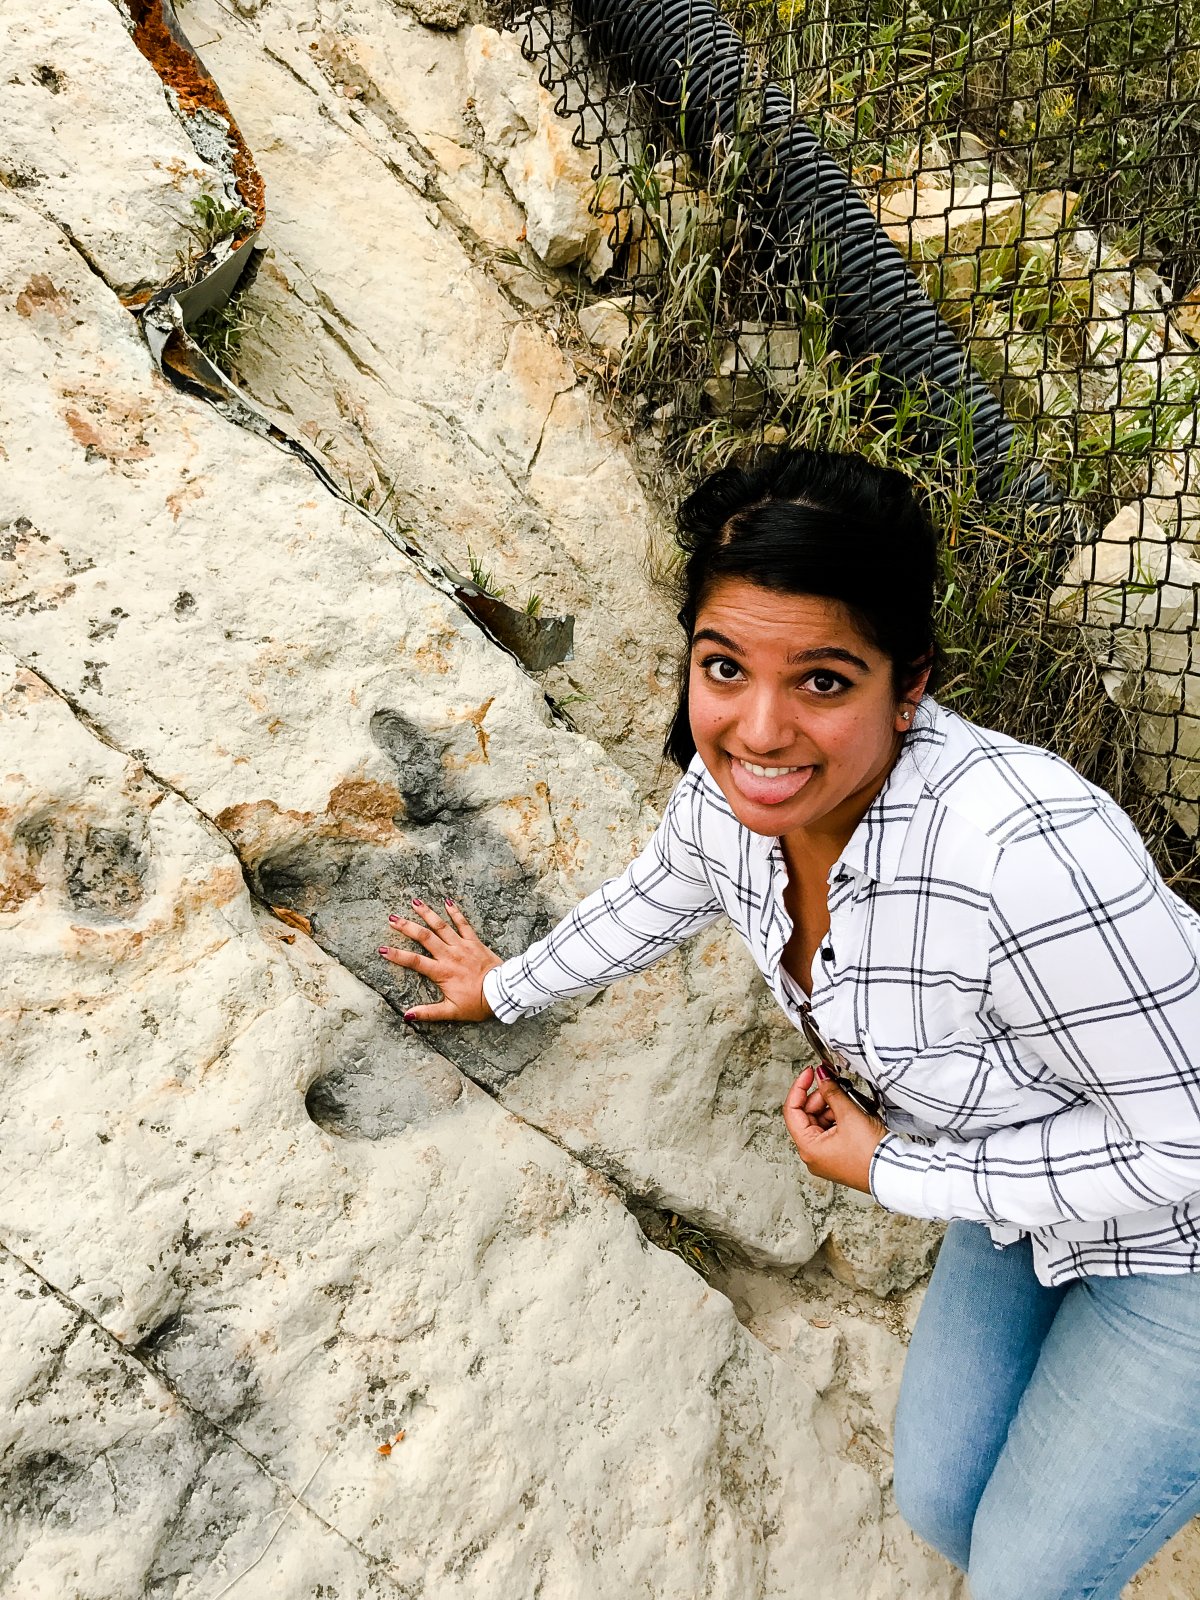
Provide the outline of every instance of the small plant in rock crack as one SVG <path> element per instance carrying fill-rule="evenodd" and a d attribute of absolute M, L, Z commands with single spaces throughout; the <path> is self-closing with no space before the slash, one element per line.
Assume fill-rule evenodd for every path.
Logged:
<path fill-rule="evenodd" d="M 469 546 L 467 551 L 471 580 L 479 590 L 498 599 L 502 598 L 507 591 L 503 585 L 498 584 L 494 574 L 484 564 L 483 558 Z M 536 616 L 536 611 L 530 613 Z"/>
<path fill-rule="evenodd" d="M 247 208 L 239 206 L 233 207 L 223 205 L 211 195 L 203 194 L 191 200 L 190 205 L 196 220 L 188 225 L 188 230 L 205 254 L 218 242 L 229 237 L 254 219 Z"/>
<path fill-rule="evenodd" d="M 726 1263 L 716 1243 L 699 1227 L 674 1212 L 659 1211 L 645 1205 L 633 1205 L 631 1209 L 646 1238 L 659 1248 L 676 1255 L 707 1281 Z"/>
<path fill-rule="evenodd" d="M 261 318 L 249 312 L 240 296 L 236 296 L 200 316 L 188 330 L 192 338 L 216 365 L 229 375 L 237 379 L 237 364 L 244 337 L 260 325 Z"/>

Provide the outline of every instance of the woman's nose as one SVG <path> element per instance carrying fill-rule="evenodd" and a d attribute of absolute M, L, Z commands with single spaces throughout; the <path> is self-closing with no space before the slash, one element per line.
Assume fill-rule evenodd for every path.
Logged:
<path fill-rule="evenodd" d="M 748 752 L 767 754 L 784 749 L 792 743 L 794 738 L 793 715 L 785 697 L 767 692 L 760 692 L 747 697 L 740 707 L 738 732 L 740 740 Z"/>

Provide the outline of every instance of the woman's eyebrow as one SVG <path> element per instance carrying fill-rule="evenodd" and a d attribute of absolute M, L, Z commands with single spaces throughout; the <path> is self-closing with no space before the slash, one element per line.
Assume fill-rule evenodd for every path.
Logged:
<path fill-rule="evenodd" d="M 868 663 L 848 650 L 840 647 L 820 647 L 791 654 L 787 657 L 789 665 L 802 665 L 821 660 L 835 659 L 857 667 L 866 673 L 871 672 Z"/>
<path fill-rule="evenodd" d="M 702 641 L 711 641 L 736 654 L 743 654 L 741 648 L 732 640 L 714 629 L 706 628 L 698 631 L 693 635 L 692 642 L 693 647 Z"/>
<path fill-rule="evenodd" d="M 789 654 L 787 661 L 788 665 L 806 665 L 825 660 L 837 660 L 856 667 L 865 673 L 871 672 L 868 663 L 850 651 L 838 646 L 826 646 Z M 692 643 L 693 647 L 702 642 L 713 642 L 735 655 L 743 654 L 741 647 L 728 637 L 712 628 L 705 628 L 697 631 L 693 636 Z"/>

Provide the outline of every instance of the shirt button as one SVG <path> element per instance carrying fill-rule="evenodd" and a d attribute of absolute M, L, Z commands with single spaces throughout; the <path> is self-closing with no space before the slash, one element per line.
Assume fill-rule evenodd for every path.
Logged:
<path fill-rule="evenodd" d="M 834 961 L 834 952 L 831 946 L 825 945 L 820 952 L 822 960 L 828 963 Z"/>

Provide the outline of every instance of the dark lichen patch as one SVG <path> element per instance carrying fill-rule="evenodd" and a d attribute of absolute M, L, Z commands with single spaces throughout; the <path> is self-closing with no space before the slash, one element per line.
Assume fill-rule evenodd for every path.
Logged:
<path fill-rule="evenodd" d="M 84 1466 L 53 1450 L 41 1450 L 22 1455 L 0 1475 L 0 1513 L 32 1520 L 43 1526 L 64 1525 L 70 1521 L 88 1472 Z"/>
<path fill-rule="evenodd" d="M 0 561 L 17 561 L 18 549 L 35 539 L 42 544 L 49 544 L 49 536 L 35 528 L 28 517 L 20 516 L 11 520 L 0 519 Z"/>
<path fill-rule="evenodd" d="M 65 85 L 65 79 L 59 71 L 49 64 L 40 64 L 33 69 L 33 77 L 35 82 L 53 94 L 60 94 Z"/>
<path fill-rule="evenodd" d="M 398 1020 L 392 1038 L 354 1047 L 341 1062 L 309 1088 L 304 1101 L 308 1116 L 323 1130 L 338 1136 L 373 1140 L 397 1135 L 431 1120 L 456 1102 L 462 1092 L 462 1080 L 446 1062 L 432 1051 L 426 1057 L 412 1047 L 414 1042 Z"/>
<path fill-rule="evenodd" d="M 185 1313 L 171 1315 L 150 1332 L 137 1348 L 171 1387 L 188 1396 L 189 1403 L 210 1423 L 226 1426 L 253 1410 L 258 1400 L 257 1374 L 240 1335 L 215 1317 Z"/>
<path fill-rule="evenodd" d="M 131 916 L 143 900 L 147 864 L 144 852 L 128 833 L 118 829 L 88 827 L 82 838 L 69 841 L 65 861 L 66 889 L 73 906 L 97 920 L 122 920 Z"/>
<path fill-rule="evenodd" d="M 397 788 L 406 808 L 397 821 L 397 844 L 377 847 L 344 839 L 309 840 L 260 862 L 253 876 L 254 891 L 272 907 L 282 906 L 308 917 L 316 942 L 381 994 L 398 1013 L 441 998 L 436 986 L 407 969 L 387 962 L 378 954 L 380 945 L 405 945 L 404 937 L 388 925 L 388 914 L 414 915 L 412 900 L 419 897 L 441 914 L 446 896 L 459 904 L 485 944 L 503 956 L 519 953 L 549 929 L 553 920 L 538 891 L 536 880 L 518 861 L 507 838 L 488 825 L 473 802 L 458 792 L 443 759 L 447 745 L 396 711 L 377 711 L 370 724 L 374 737 L 395 763 Z M 472 1079 L 490 1089 L 499 1087 L 541 1053 L 564 1017 L 562 1007 L 554 1014 L 512 1030 L 497 1022 L 463 1026 L 427 1025 L 429 1041 Z M 324 1114 L 321 1091 L 315 1104 L 317 1122 Z"/>
<path fill-rule="evenodd" d="M 397 768 L 399 786 L 409 820 L 419 825 L 431 823 L 444 816 L 467 808 L 448 791 L 444 767 L 445 746 L 400 713 L 392 710 L 380 710 L 371 718 L 370 731 L 377 744 L 390 756 Z"/>

